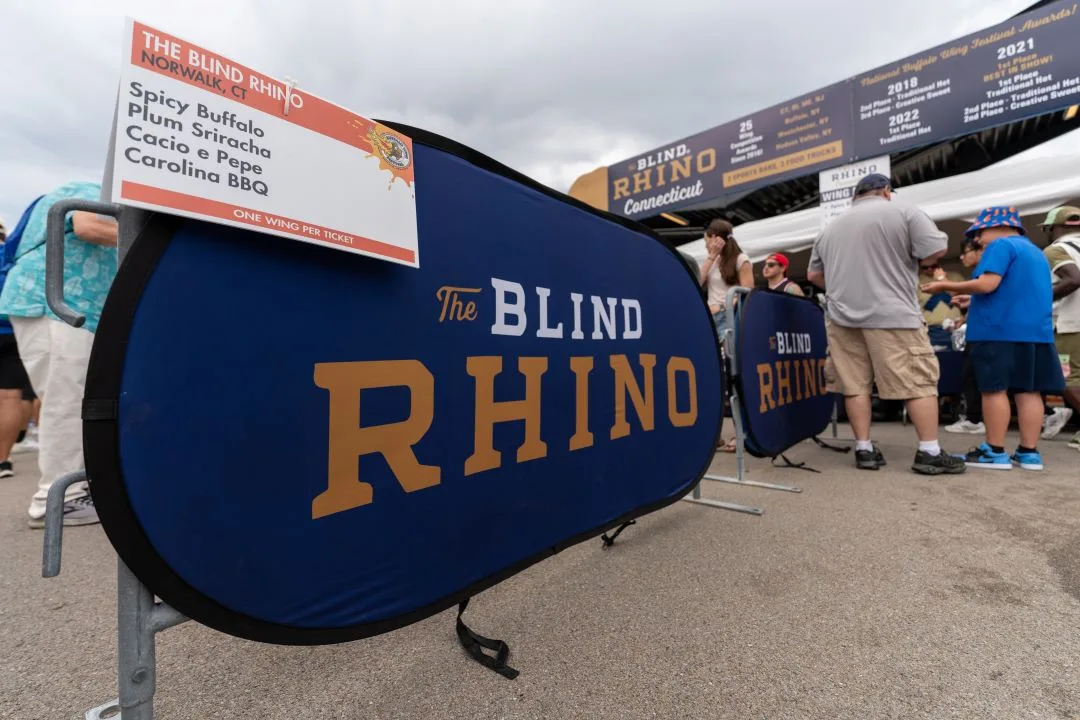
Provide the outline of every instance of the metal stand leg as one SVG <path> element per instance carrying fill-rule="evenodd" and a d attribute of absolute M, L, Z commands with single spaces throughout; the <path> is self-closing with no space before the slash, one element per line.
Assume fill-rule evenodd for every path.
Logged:
<path fill-rule="evenodd" d="M 691 497 L 683 497 L 682 500 L 688 502 L 705 506 L 760 516 L 764 514 L 764 510 L 760 508 L 756 507 L 718 501 L 701 497 L 700 482 L 693 489 Z"/>
<path fill-rule="evenodd" d="M 153 698 L 156 688 L 156 663 L 154 630 L 152 626 L 153 596 L 135 577 L 122 561 L 118 560 L 118 672 L 119 704 L 121 711 L 121 720 L 153 720 Z"/>
<path fill-rule="evenodd" d="M 186 621 L 185 617 L 170 606 L 154 601 L 154 596 L 136 577 L 122 561 L 118 560 L 117 606 L 118 632 L 118 677 L 119 699 L 88 711 L 85 716 L 86 720 L 153 720 L 153 700 L 156 684 L 155 634 Z M 64 498 L 66 491 L 72 484 L 86 480 L 86 472 L 80 471 L 60 477 L 50 489 L 47 501 L 42 573 L 43 577 L 50 578 L 58 575 L 61 567 Z"/>
<path fill-rule="evenodd" d="M 714 481 L 796 493 L 801 493 L 802 489 L 798 487 L 767 483 L 762 483 L 743 479 L 745 472 L 744 437 L 741 415 L 738 403 L 739 399 L 737 391 L 733 389 L 731 395 L 732 416 L 736 431 L 736 450 L 737 474 L 734 478 L 725 476 L 705 475 L 703 479 Z"/>
<path fill-rule="evenodd" d="M 703 498 L 701 492 L 701 481 L 693 489 L 690 497 L 683 497 L 681 500 L 710 507 L 761 516 L 765 512 L 761 508 Z M 739 476 L 741 476 L 743 467 L 743 448 L 741 426 L 735 397 L 732 398 L 732 414 L 736 429 L 736 452 Z M 714 476 L 706 475 L 701 480 L 716 479 Z"/>
<path fill-rule="evenodd" d="M 185 617 L 170 606 L 155 602 L 153 595 L 118 558 L 118 677 L 119 699 L 89 711 L 85 714 L 86 720 L 104 720 L 118 717 L 122 720 L 153 720 L 153 698 L 156 687 L 155 634 L 186 621 Z M 64 200 L 56 203 L 49 210 L 46 239 L 46 297 L 49 306 L 60 319 L 74 327 L 82 327 L 85 317 L 66 304 L 63 293 L 64 232 L 66 213 L 79 210 L 114 216 L 118 221 L 118 263 L 122 263 L 129 247 L 153 215 L 143 210 L 106 203 L 77 200 Z M 60 571 L 62 545 L 64 496 L 69 485 L 88 479 L 84 470 L 59 478 L 50 489 L 47 501 L 43 555 L 43 577 L 55 577 Z M 103 187 L 108 188 L 112 179 L 107 177 Z"/>
<path fill-rule="evenodd" d="M 42 577 L 47 578 L 55 577 L 60 573 L 63 532 L 63 511 L 64 501 L 67 489 L 73 484 L 88 480 L 85 471 L 77 471 L 58 478 L 51 486 L 47 494 L 43 546 L 43 562 Z"/>
<path fill-rule="evenodd" d="M 730 398 L 732 416 L 736 432 L 736 448 L 737 478 L 705 474 L 701 481 L 708 480 L 793 492 L 801 492 L 801 488 L 748 481 L 743 479 L 745 472 L 744 439 L 742 420 L 739 410 L 738 395 L 733 387 Z M 735 325 L 735 316 L 734 311 L 737 295 L 750 292 L 743 288 L 732 288 L 728 295 L 727 304 L 727 326 L 721 334 L 721 341 L 728 358 L 736 357 L 735 337 L 733 329 Z M 693 489 L 691 496 L 682 498 L 685 501 L 706 506 L 762 516 L 765 512 L 761 508 L 723 502 L 702 498 L 700 481 Z"/>
<path fill-rule="evenodd" d="M 188 620 L 169 605 L 155 602 L 152 593 L 142 584 L 122 561 L 118 560 L 117 612 L 118 624 L 118 677 L 119 699 L 88 712 L 85 720 L 103 720 L 117 717 L 121 720 L 153 720 L 153 699 L 156 689 L 156 669 L 155 634 Z"/>

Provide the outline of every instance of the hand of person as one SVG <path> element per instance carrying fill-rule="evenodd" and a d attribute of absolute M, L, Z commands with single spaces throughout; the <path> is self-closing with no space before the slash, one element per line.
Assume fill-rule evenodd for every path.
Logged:
<path fill-rule="evenodd" d="M 940 281 L 934 281 L 923 284 L 920 289 L 925 293 L 933 295 L 943 291 L 944 282 Z"/>
<path fill-rule="evenodd" d="M 962 309 L 968 308 L 970 304 L 971 296 L 969 295 L 957 295 L 952 298 L 951 304 Z"/>
<path fill-rule="evenodd" d="M 716 259 L 720 254 L 724 246 L 724 238 L 717 236 L 707 240 L 707 246 L 710 259 Z"/>

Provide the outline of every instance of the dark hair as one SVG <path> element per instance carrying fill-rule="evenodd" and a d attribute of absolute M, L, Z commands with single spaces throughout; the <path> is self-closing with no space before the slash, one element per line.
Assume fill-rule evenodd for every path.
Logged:
<path fill-rule="evenodd" d="M 721 252 L 719 264 L 719 269 L 724 282 L 729 286 L 734 286 L 738 284 L 738 269 L 736 265 L 737 258 L 742 252 L 741 248 L 733 236 L 733 225 L 728 221 L 721 219 L 713 219 L 706 228 L 706 237 L 721 236 L 725 241 L 724 247 Z"/>
<path fill-rule="evenodd" d="M 725 220 L 717 218 L 712 220 L 705 228 L 705 233 L 707 237 L 720 236 L 726 239 L 731 236 L 733 229 L 733 225 L 729 222 Z"/>

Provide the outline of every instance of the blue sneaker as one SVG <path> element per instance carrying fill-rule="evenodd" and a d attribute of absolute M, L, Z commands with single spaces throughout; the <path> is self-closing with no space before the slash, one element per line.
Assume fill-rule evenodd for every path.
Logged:
<path fill-rule="evenodd" d="M 1011 460 L 1019 465 L 1022 469 L 1032 471 L 1042 471 L 1044 467 L 1041 455 L 1038 451 L 1032 452 L 1020 452 L 1018 451 L 1011 456 Z"/>
<path fill-rule="evenodd" d="M 965 457 L 965 462 L 968 467 L 982 468 L 996 470 L 1012 470 L 1012 462 L 1010 457 L 1006 452 L 998 453 L 994 452 L 988 444 L 984 443 L 979 446 L 969 451 Z"/>

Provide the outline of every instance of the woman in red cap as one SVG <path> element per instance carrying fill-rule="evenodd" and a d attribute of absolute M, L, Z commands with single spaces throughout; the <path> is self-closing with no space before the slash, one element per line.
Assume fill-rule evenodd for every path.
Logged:
<path fill-rule="evenodd" d="M 763 267 L 763 276 L 767 282 L 769 290 L 800 296 L 805 295 L 799 285 L 787 277 L 789 266 L 789 259 L 783 253 L 773 253 L 767 257 Z"/>

